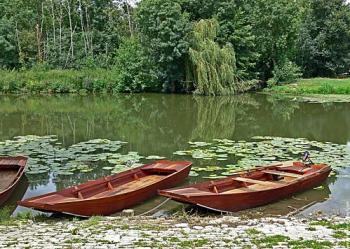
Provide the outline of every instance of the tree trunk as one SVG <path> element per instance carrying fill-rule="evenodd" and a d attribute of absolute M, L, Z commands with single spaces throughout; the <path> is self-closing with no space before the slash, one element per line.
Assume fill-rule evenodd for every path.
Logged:
<path fill-rule="evenodd" d="M 67 2 L 67 4 L 68 14 L 70 30 L 70 48 L 72 60 L 74 57 L 74 47 L 73 34 L 73 30 L 71 14 L 71 8 L 69 0 Z"/>
<path fill-rule="evenodd" d="M 128 22 L 130 35 L 133 36 L 133 31 L 131 18 L 129 5 L 128 0 L 125 0 L 127 11 Z"/>
<path fill-rule="evenodd" d="M 52 14 L 52 18 L 53 34 L 53 47 L 56 48 L 56 37 L 55 22 L 55 17 L 54 8 L 54 4 L 53 0 L 51 0 L 51 6 Z"/>
<path fill-rule="evenodd" d="M 39 24 L 36 24 L 36 30 L 37 46 L 37 57 L 39 58 L 37 58 L 40 63 L 42 62 L 42 58 L 41 43 L 41 32 L 39 26 Z"/>
<path fill-rule="evenodd" d="M 82 35 L 84 42 L 84 46 L 85 56 L 87 56 L 87 43 L 85 34 L 84 29 L 83 15 L 83 11 L 82 7 L 81 0 L 79 0 L 79 9 L 80 17 L 81 29 Z"/>

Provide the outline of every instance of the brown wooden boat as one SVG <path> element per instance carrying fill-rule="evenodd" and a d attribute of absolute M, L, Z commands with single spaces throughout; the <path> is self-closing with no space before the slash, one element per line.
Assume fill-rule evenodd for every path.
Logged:
<path fill-rule="evenodd" d="M 9 198 L 16 187 L 20 181 L 24 174 L 24 170 L 27 162 L 27 158 L 25 157 L 20 156 L 16 157 L 0 157 L 0 205 L 4 204 Z"/>
<path fill-rule="evenodd" d="M 210 181 L 192 185 L 183 188 L 166 190 L 160 190 L 159 194 L 177 201 L 194 205 L 221 212 L 232 212 L 255 207 L 271 203 L 290 196 L 298 192 L 318 186 L 327 179 L 331 169 L 328 165 L 322 164 L 306 165 L 300 162 L 286 162 L 263 167 L 260 167 L 250 171 L 239 172 L 229 177 L 214 181 Z"/>
<path fill-rule="evenodd" d="M 157 190 L 172 187 L 181 182 L 187 177 L 190 171 L 192 163 L 187 161 L 172 161 L 162 160 L 110 176 L 105 177 L 56 192 L 50 193 L 21 201 L 19 205 L 42 211 L 51 212 L 58 212 L 80 216 L 109 215 L 123 210 L 141 202 L 157 194 Z"/>

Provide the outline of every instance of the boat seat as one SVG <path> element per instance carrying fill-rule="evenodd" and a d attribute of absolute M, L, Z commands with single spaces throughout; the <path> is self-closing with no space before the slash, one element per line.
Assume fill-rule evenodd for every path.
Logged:
<path fill-rule="evenodd" d="M 157 175 L 148 175 L 150 176 L 141 177 L 137 180 L 132 181 L 113 188 L 112 190 L 107 190 L 87 198 L 87 199 L 91 199 L 112 196 L 116 194 L 122 194 L 128 192 L 134 191 L 134 190 L 149 186 L 167 176 Z"/>
<path fill-rule="evenodd" d="M 257 180 L 248 178 L 238 177 L 234 177 L 236 178 L 231 178 L 234 179 L 236 181 L 244 182 L 249 183 L 258 184 L 268 186 L 274 186 L 278 187 L 279 186 L 286 185 L 281 183 L 276 182 L 266 181 Z"/>
<path fill-rule="evenodd" d="M 299 174 L 297 174 L 285 172 L 274 170 L 265 170 L 261 172 L 263 172 L 263 173 L 275 175 L 284 176 L 290 177 L 297 178 L 303 177 L 303 175 Z"/>
<path fill-rule="evenodd" d="M 272 188 L 275 187 L 271 185 L 269 186 L 258 184 L 254 184 L 243 187 L 228 190 L 221 193 L 228 194 L 241 193 L 245 193 L 257 191 L 262 190 L 267 190 Z"/>
<path fill-rule="evenodd" d="M 292 173 L 302 173 L 302 174 L 307 172 L 311 170 L 311 168 L 303 167 L 305 168 L 298 166 L 286 166 L 282 167 L 276 167 L 284 171 L 286 171 Z"/>
<path fill-rule="evenodd" d="M 249 185 L 248 187 L 244 187 L 238 188 L 233 189 L 222 192 L 221 194 L 228 194 L 243 193 L 252 192 L 253 190 L 249 188 L 248 189 Z"/>

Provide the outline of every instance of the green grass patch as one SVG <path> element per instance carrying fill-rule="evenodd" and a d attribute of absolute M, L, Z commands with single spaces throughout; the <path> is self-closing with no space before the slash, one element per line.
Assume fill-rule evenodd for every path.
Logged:
<path fill-rule="evenodd" d="M 333 243 L 332 243 L 329 241 L 325 241 L 307 240 L 295 240 L 297 241 L 292 241 L 288 242 L 288 246 L 293 249 L 302 249 L 306 248 L 315 249 L 322 249 L 333 248 Z"/>
<path fill-rule="evenodd" d="M 335 238 L 339 239 L 343 239 L 350 238 L 350 237 L 346 232 L 342 231 L 335 231 L 332 236 Z"/>
<path fill-rule="evenodd" d="M 340 246 L 346 248 L 350 248 L 350 241 L 342 241 L 337 244 Z"/>
<path fill-rule="evenodd" d="M 282 242 L 286 242 L 291 239 L 290 238 L 286 236 L 280 235 L 273 235 L 271 236 L 267 236 L 261 239 L 259 239 L 253 240 L 253 243 L 259 248 L 272 248 L 273 246 L 277 246 L 277 245 Z"/>
<path fill-rule="evenodd" d="M 341 223 L 335 224 L 329 221 L 323 220 L 319 221 L 311 222 L 310 224 L 311 226 L 315 226 L 319 225 L 320 226 L 324 226 L 330 229 L 337 230 L 345 230 L 350 231 L 350 223 Z"/>
<path fill-rule="evenodd" d="M 103 220 L 103 217 L 99 216 L 94 216 L 90 217 L 87 221 L 84 222 L 82 226 L 84 227 L 82 228 L 86 228 L 96 226 Z"/>
<path fill-rule="evenodd" d="M 8 222 L 11 218 L 12 209 L 9 207 L 4 207 L 0 209 L 0 224 L 2 224 Z"/>
<path fill-rule="evenodd" d="M 263 233 L 254 228 L 251 228 L 244 231 L 246 232 L 248 236 L 255 236 Z"/>
<path fill-rule="evenodd" d="M 311 79 L 302 79 L 297 82 L 293 84 L 289 84 L 274 86 L 264 91 L 277 93 L 296 94 L 350 94 L 350 78 L 339 79 L 321 78 L 313 78 Z"/>
<path fill-rule="evenodd" d="M 196 240 L 184 240 L 179 243 L 179 246 L 183 248 L 193 248 L 202 247 L 208 244 L 209 242 L 209 240 L 207 239 L 198 239 Z"/>

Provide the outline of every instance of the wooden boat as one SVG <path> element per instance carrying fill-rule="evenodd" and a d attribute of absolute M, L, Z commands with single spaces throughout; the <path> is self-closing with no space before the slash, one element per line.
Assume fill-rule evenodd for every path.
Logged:
<path fill-rule="evenodd" d="M 240 172 L 226 178 L 214 181 L 210 181 L 192 185 L 183 188 L 166 190 L 160 190 L 158 194 L 180 202 L 195 205 L 216 211 L 225 212 L 233 212 L 268 204 L 290 196 L 298 192 L 318 186 L 327 179 L 331 169 L 328 165 L 322 164 L 307 165 L 300 162 L 286 162 L 258 168 L 250 171 Z"/>
<path fill-rule="evenodd" d="M 21 201 L 19 205 L 47 212 L 58 212 L 80 216 L 109 215 L 121 211 L 141 202 L 157 194 L 157 190 L 172 187 L 181 182 L 187 177 L 190 171 L 192 163 L 185 161 L 172 161 L 162 160 L 114 175 L 105 177 L 56 192 L 50 193 Z"/>
<path fill-rule="evenodd" d="M 0 205 L 4 204 L 9 198 L 20 181 L 24 174 L 24 170 L 27 162 L 27 158 L 25 157 L 19 156 L 17 157 L 0 157 Z"/>

